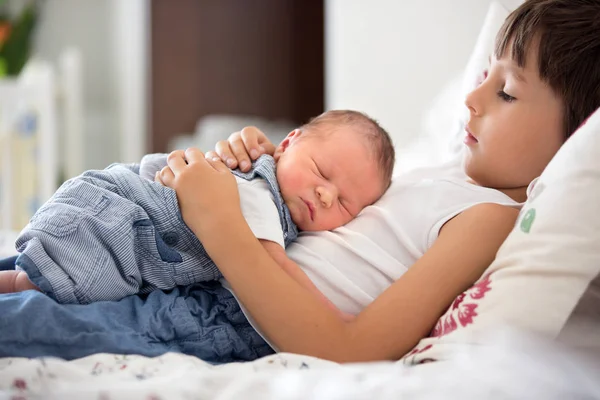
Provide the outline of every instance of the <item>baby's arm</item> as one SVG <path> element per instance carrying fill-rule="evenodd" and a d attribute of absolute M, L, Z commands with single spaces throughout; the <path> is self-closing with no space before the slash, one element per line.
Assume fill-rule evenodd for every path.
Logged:
<path fill-rule="evenodd" d="M 267 252 L 282 269 L 304 288 L 309 290 L 319 300 L 340 315 L 340 317 L 346 321 L 354 320 L 355 316 L 341 311 L 326 297 L 325 297 L 308 277 L 304 271 L 295 263 L 287 257 L 284 249 L 278 244 L 274 242 L 266 240 L 259 240 Z"/>

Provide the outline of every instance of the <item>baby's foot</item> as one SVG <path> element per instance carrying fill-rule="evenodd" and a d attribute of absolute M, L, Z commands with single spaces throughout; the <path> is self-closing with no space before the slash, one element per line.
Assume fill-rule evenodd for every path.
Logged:
<path fill-rule="evenodd" d="M 27 274 L 23 271 L 16 271 L 0 271 L 0 293 L 12 293 L 24 291 L 29 290 L 41 290 L 30 281 Z"/>

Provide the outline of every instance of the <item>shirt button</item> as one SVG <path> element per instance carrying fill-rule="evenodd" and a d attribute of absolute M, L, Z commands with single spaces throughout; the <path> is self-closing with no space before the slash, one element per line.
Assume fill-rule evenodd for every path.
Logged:
<path fill-rule="evenodd" d="M 178 242 L 178 234 L 174 232 L 168 232 L 163 235 L 163 241 L 169 246 L 175 246 Z"/>

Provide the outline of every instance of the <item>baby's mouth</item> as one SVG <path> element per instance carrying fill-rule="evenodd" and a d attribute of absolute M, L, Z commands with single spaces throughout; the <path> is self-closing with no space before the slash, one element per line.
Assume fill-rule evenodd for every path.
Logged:
<path fill-rule="evenodd" d="M 314 206 L 310 202 L 303 199 L 302 200 L 305 204 L 308 210 L 311 221 L 314 221 Z"/>

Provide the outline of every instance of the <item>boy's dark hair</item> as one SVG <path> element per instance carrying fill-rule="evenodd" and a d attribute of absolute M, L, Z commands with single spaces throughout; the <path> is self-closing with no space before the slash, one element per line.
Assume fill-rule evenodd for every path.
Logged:
<path fill-rule="evenodd" d="M 387 131 L 380 126 L 379 123 L 364 113 L 352 110 L 330 110 L 312 119 L 300 128 L 302 130 L 310 131 L 328 124 L 338 126 L 348 127 L 364 137 L 370 146 L 375 160 L 379 165 L 384 185 L 384 190 L 388 188 L 391 182 L 395 160 L 395 150 L 390 136 Z"/>
<path fill-rule="evenodd" d="M 508 16 L 496 37 L 495 55 L 500 58 L 512 43 L 511 57 L 520 67 L 524 67 L 529 49 L 532 43 L 539 43 L 538 60 L 538 71 L 540 78 L 548 84 L 564 103 L 564 131 L 566 140 L 600 105 L 600 0 L 528 0 Z"/>

